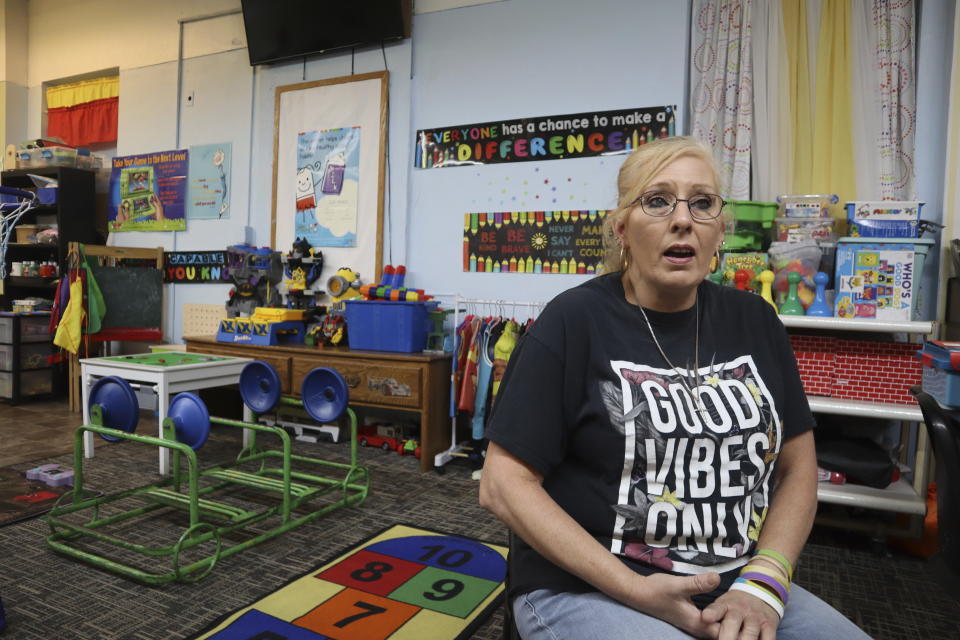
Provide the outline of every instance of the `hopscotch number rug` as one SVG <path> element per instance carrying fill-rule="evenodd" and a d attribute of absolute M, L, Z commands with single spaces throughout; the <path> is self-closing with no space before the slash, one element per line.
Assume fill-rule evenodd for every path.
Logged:
<path fill-rule="evenodd" d="M 507 547 L 405 525 L 394 525 L 360 544 L 323 566 L 297 579 L 246 608 L 237 611 L 195 638 L 213 640 L 247 640 L 254 637 L 275 640 L 462 640 L 468 638 L 502 600 L 507 564 Z"/>

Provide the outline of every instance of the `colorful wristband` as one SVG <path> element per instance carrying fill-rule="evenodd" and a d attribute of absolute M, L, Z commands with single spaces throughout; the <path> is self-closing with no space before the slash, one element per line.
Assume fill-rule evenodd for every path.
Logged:
<path fill-rule="evenodd" d="M 784 607 L 782 603 L 778 601 L 774 595 L 755 585 L 751 584 L 745 580 L 742 581 L 738 578 L 730 588 L 730 590 L 740 591 L 751 595 L 761 600 L 772 608 L 777 613 L 778 617 L 782 619 L 784 612 Z"/>
<path fill-rule="evenodd" d="M 755 572 L 764 574 L 769 576 L 775 580 L 785 588 L 788 593 L 791 591 L 791 585 L 784 574 L 781 569 L 775 570 L 766 565 L 762 565 L 758 563 L 752 563 L 747 565 L 741 570 L 740 575 L 742 575 L 748 572 Z"/>
<path fill-rule="evenodd" d="M 793 571 L 793 567 L 787 558 L 775 550 L 769 549 L 758 549 L 755 555 L 771 558 L 781 564 L 786 571 L 788 580 L 792 581 Z"/>
<path fill-rule="evenodd" d="M 771 558 L 760 556 L 755 556 L 750 560 L 749 564 L 755 566 L 762 566 L 768 570 L 773 571 L 785 581 L 790 582 L 786 568 L 779 562 Z"/>
<path fill-rule="evenodd" d="M 788 601 L 789 595 L 785 587 L 769 576 L 756 572 L 740 573 L 740 577 L 748 581 L 758 583 L 768 587 L 774 591 L 785 605 Z"/>

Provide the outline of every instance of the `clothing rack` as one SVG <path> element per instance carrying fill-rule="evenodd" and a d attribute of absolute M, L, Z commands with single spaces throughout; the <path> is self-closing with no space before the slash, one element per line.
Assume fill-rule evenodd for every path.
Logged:
<path fill-rule="evenodd" d="M 536 318 L 546 303 L 529 301 L 514 301 L 499 299 L 486 299 L 466 298 L 456 295 L 454 299 L 453 310 L 452 342 L 454 346 L 450 384 L 451 447 L 435 455 L 434 466 L 439 470 L 455 457 L 468 457 L 471 447 L 466 443 L 457 444 L 457 409 L 454 401 L 456 390 L 457 357 L 456 332 L 460 319 L 461 306 L 466 306 L 463 312 L 470 313 L 472 307 L 482 307 L 481 311 L 490 310 L 491 314 L 498 313 L 503 316 L 505 310 L 515 311 L 517 307 L 532 309 L 531 317 Z"/>

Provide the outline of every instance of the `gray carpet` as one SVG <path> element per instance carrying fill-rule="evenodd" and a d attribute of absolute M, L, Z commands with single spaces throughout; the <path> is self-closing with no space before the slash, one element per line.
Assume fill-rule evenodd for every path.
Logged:
<path fill-rule="evenodd" d="M 445 474 L 419 474 L 416 459 L 374 449 L 361 449 L 361 461 L 372 473 L 371 494 L 362 506 L 338 511 L 280 537 L 223 560 L 207 578 L 197 583 L 147 587 L 54 553 L 44 543 L 49 530 L 42 517 L 0 528 L 0 592 L 6 607 L 9 628 L 3 640 L 151 640 L 188 638 L 218 617 L 247 604 L 340 553 L 390 524 L 402 522 L 503 544 L 508 541 L 504 527 L 477 505 L 477 484 L 466 461 L 450 463 Z M 956 619 L 960 604 L 946 596 L 929 577 L 924 561 L 904 556 L 879 554 L 856 539 L 816 532 L 803 555 L 799 583 L 828 601 L 876 638 L 931 640 L 960 637 Z M 155 481 L 156 453 L 152 448 L 122 443 L 98 447 L 96 458 L 87 464 L 88 487 L 111 491 Z M 215 427 L 210 441 L 199 453 L 205 465 L 229 460 L 237 451 L 236 435 L 224 427 Z M 299 444 L 314 455 L 331 460 L 345 460 L 349 449 L 344 443 Z M 480 639 L 500 638 L 502 619 L 499 609 L 473 636 Z M 70 455 L 49 460 L 72 467 Z M 26 469 L 36 465 L 35 461 L 18 466 Z"/>

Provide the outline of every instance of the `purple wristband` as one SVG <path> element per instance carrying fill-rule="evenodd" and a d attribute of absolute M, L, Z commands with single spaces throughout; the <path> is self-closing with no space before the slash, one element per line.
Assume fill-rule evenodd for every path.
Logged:
<path fill-rule="evenodd" d="M 739 577 L 749 581 L 756 581 L 775 590 L 775 591 L 785 605 L 788 599 L 788 594 L 784 586 L 771 577 L 757 572 L 748 572 L 740 575 Z"/>

